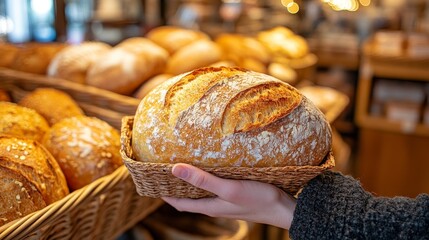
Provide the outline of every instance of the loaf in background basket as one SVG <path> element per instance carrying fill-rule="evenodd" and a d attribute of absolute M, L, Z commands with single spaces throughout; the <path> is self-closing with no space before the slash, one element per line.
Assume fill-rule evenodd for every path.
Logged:
<path fill-rule="evenodd" d="M 296 89 L 286 83 L 267 75 L 239 68 L 222 67 L 218 68 L 208 67 L 199 69 L 171 78 L 150 92 L 141 102 L 134 117 L 124 118 L 122 123 L 121 142 L 121 153 L 125 163 L 133 178 L 139 194 L 152 197 L 169 196 L 199 198 L 210 194 L 200 189 L 194 188 L 170 175 L 173 164 L 181 162 L 191 164 L 223 178 L 256 180 L 275 184 L 293 195 L 309 180 L 324 170 L 333 167 L 334 163 L 331 153 L 332 134 L 330 126 L 322 112 Z"/>

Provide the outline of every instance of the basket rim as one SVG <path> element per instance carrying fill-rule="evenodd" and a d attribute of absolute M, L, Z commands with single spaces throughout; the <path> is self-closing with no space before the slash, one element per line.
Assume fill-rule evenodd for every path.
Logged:
<path fill-rule="evenodd" d="M 60 78 L 37 74 L 24 72 L 6 68 L 0 66 L 0 78 L 18 79 L 32 84 L 37 83 L 56 88 L 72 90 L 91 95 L 93 95 L 107 99 L 120 102 L 122 104 L 128 104 L 132 106 L 138 105 L 141 101 L 139 99 L 120 94 L 110 91 L 92 86 L 88 85 L 85 85 Z"/>

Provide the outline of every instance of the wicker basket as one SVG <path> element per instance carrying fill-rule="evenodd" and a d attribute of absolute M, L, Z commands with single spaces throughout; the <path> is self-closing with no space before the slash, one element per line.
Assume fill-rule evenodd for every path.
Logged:
<path fill-rule="evenodd" d="M 181 197 L 198 198 L 212 196 L 213 194 L 201 189 L 195 187 L 184 181 L 173 176 L 171 170 L 174 164 L 151 163 L 136 161 L 135 162 L 131 146 L 132 136 L 132 129 L 134 117 L 123 117 L 121 132 L 121 155 L 127 168 L 130 172 L 136 186 L 139 195 L 153 197 L 170 196 Z M 220 177 L 232 179 L 236 179 L 255 180 L 273 184 L 293 195 L 299 191 L 305 183 L 325 170 L 332 168 L 335 164 L 333 156 L 331 151 L 320 166 L 297 166 L 252 168 L 248 167 L 235 167 L 201 168 L 204 170 Z"/>
<path fill-rule="evenodd" d="M 113 239 L 127 230 L 154 211 L 163 204 L 163 200 L 139 196 L 136 192 L 134 184 L 125 166 L 121 166 L 113 173 L 97 180 L 87 186 L 73 192 L 62 199 L 42 209 L 0 227 L 0 239 Z M 134 114 L 138 106 L 138 100 L 94 88 L 88 87 L 64 80 L 48 78 L 38 75 L 23 73 L 15 71 L 0 69 L 0 88 L 8 90 L 15 101 L 19 101 L 28 92 L 40 87 L 49 87 L 63 90 L 72 96 L 80 105 L 88 116 L 94 116 L 104 120 L 118 129 L 124 115 Z"/>

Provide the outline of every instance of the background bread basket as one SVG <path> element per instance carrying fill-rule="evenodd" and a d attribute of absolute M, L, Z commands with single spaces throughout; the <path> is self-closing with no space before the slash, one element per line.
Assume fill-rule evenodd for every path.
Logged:
<path fill-rule="evenodd" d="M 154 197 L 169 196 L 199 198 L 212 195 L 205 191 L 191 186 L 171 174 L 171 169 L 176 162 L 186 162 L 197 166 L 222 178 L 255 180 L 273 184 L 294 195 L 307 181 L 335 165 L 331 150 L 331 130 L 322 113 L 294 88 L 270 76 L 238 68 L 202 68 L 172 78 L 154 90 L 142 100 L 135 116 L 127 116 L 122 119 L 121 136 L 121 154 L 126 166 L 129 170 L 140 195 Z M 247 119 L 246 125 L 236 119 Z M 260 113 L 264 115 L 254 118 L 250 117 Z M 242 114 L 240 118 L 235 114 Z M 195 109 L 199 107 L 208 109 Z"/>
<path fill-rule="evenodd" d="M 0 239 L 114 239 L 154 211 L 163 204 L 163 200 L 139 196 L 136 192 L 134 184 L 125 166 L 121 166 L 116 171 L 89 184 L 69 194 L 63 198 L 50 204 L 41 210 L 31 213 L 0 227 Z M 137 106 L 138 101 L 135 99 L 60 79 L 52 78 L 5 69 L 0 69 L 0 88 L 10 93 L 15 101 L 19 101 L 22 97 L 37 88 L 52 88 L 59 89 L 67 93 L 75 99 L 88 116 L 93 116 L 104 120 L 118 129 L 123 116 L 134 113 Z"/>

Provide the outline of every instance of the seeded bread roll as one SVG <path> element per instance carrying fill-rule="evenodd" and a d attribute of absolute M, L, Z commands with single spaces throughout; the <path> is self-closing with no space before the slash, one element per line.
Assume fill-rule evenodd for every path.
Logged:
<path fill-rule="evenodd" d="M 163 72 L 168 58 L 168 52 L 148 39 L 140 37 L 126 39 L 106 54 L 104 55 L 102 59 L 90 67 L 87 77 L 87 84 L 93 86 L 115 92 L 121 94 L 129 95 L 137 89 L 142 84 L 151 77 Z"/>
<path fill-rule="evenodd" d="M 66 196 L 69 192 L 65 178 L 58 164 L 51 154 L 39 143 L 33 140 L 17 138 L 9 136 L 0 136 L 0 187 L 1 191 L 0 204 L 0 225 L 8 222 L 40 209 Z"/>
<path fill-rule="evenodd" d="M 47 120 L 50 126 L 65 118 L 84 115 L 83 111 L 75 101 L 66 93 L 62 91 L 51 88 L 38 88 L 30 93 L 20 100 L 19 105 L 27 107 L 35 110 Z"/>
<path fill-rule="evenodd" d="M 48 68 L 47 74 L 50 76 L 56 77 L 80 83 L 84 84 L 86 79 L 86 75 L 89 68 L 93 63 L 98 62 L 100 58 L 103 54 L 108 52 L 111 48 L 111 46 L 105 43 L 101 42 L 86 42 L 76 45 L 71 45 L 63 49 L 55 55 L 55 56 L 51 61 Z"/>
<path fill-rule="evenodd" d="M 37 141 L 41 141 L 44 135 L 49 129 L 49 125 L 47 121 L 38 113 L 35 110 L 18 105 L 14 103 L 8 102 L 0 102 L 0 135 L 9 135 L 19 137 L 23 137 Z"/>
<path fill-rule="evenodd" d="M 268 75 L 237 68 L 220 67 L 222 68 L 202 68 L 171 78 L 150 92 L 141 102 L 135 115 L 132 136 L 132 149 L 137 160 L 158 163 L 173 163 L 182 162 L 205 167 L 228 166 L 244 166 L 253 167 L 319 165 L 331 149 L 331 129 L 323 114 L 306 98 L 292 86 Z"/>
<path fill-rule="evenodd" d="M 120 137 L 118 131 L 102 120 L 93 117 L 81 116 L 77 116 L 64 119 L 57 123 L 47 132 L 43 141 L 44 146 L 49 150 L 58 162 L 66 178 L 70 190 L 75 190 L 81 188 L 99 178 L 111 173 L 122 164 L 122 160 L 119 154 Z"/>

